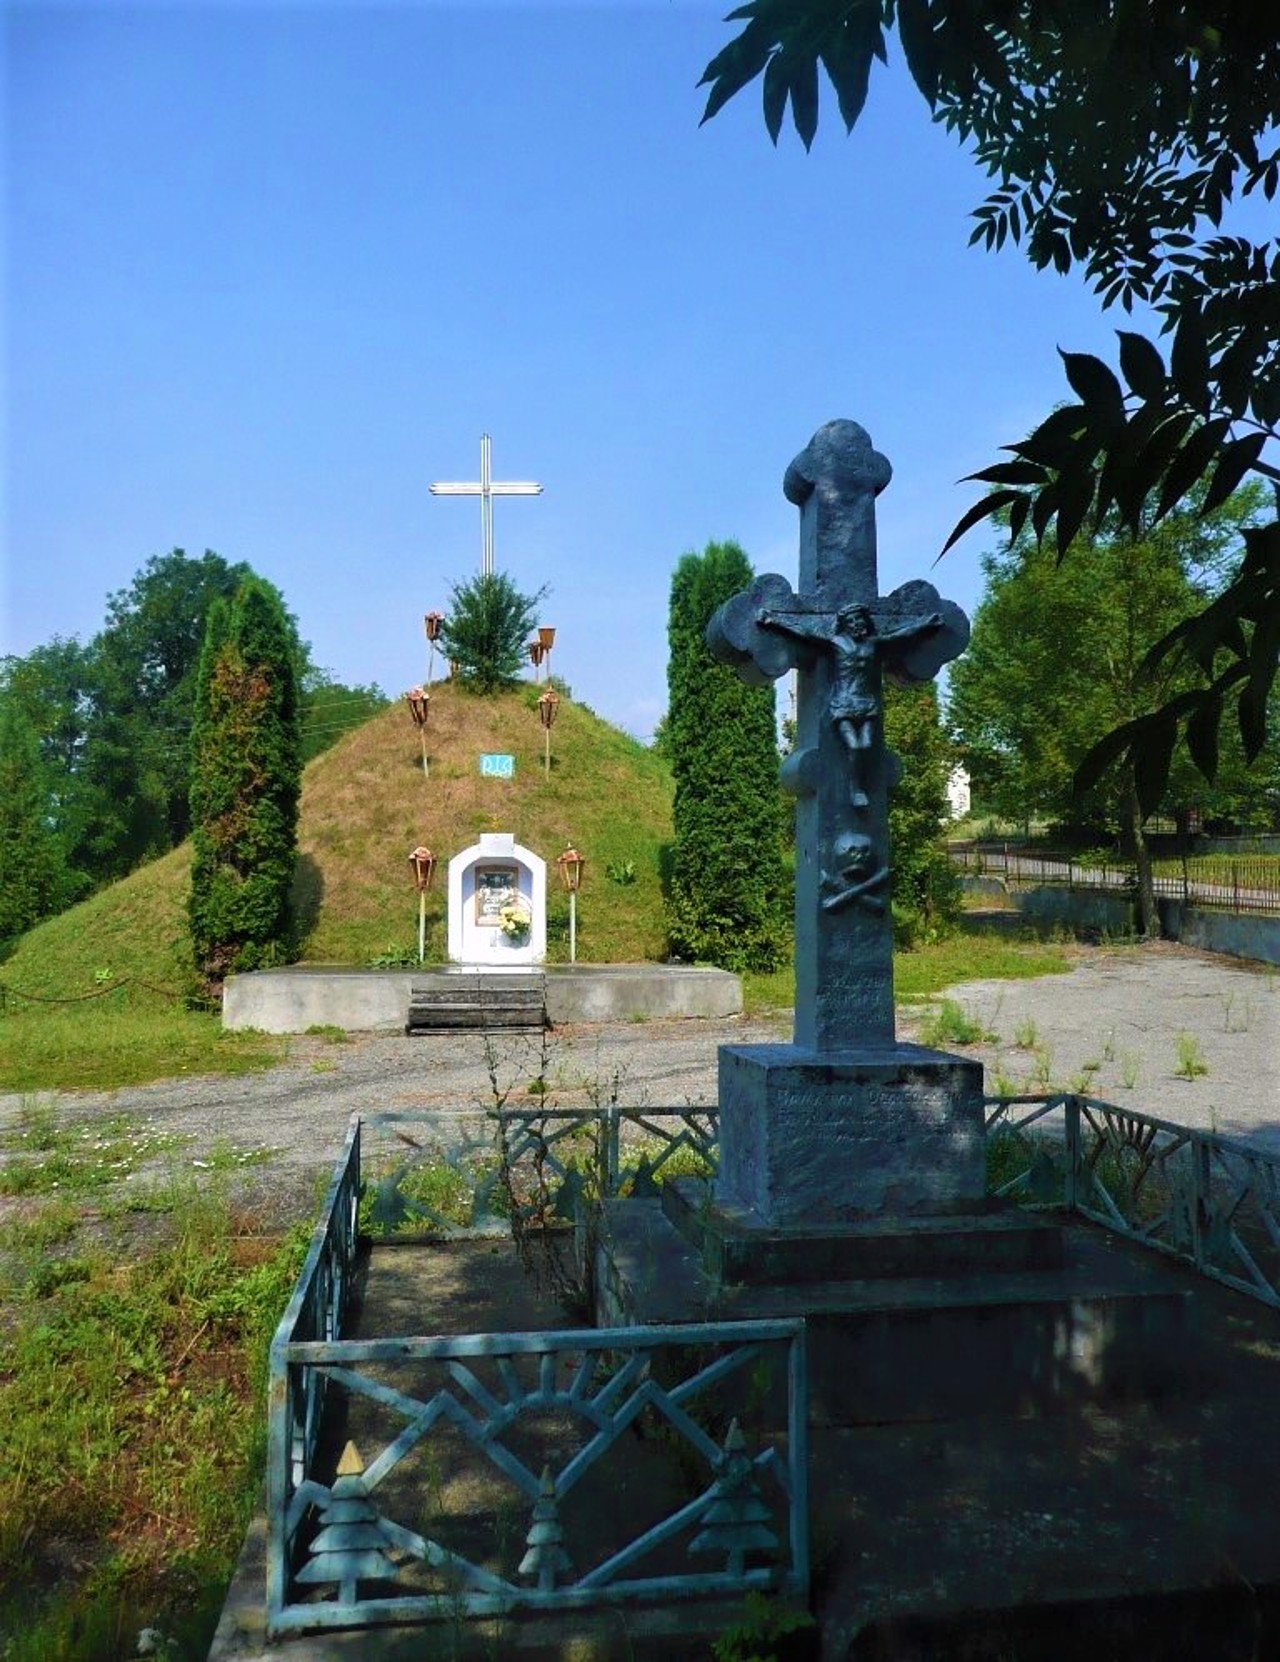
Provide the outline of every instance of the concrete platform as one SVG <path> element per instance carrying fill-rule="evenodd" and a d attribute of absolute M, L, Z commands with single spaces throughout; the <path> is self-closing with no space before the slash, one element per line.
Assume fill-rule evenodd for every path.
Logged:
<path fill-rule="evenodd" d="M 710 1213 L 653 1198 L 606 1202 L 598 1262 L 598 1304 L 602 1325 L 805 1317 L 808 1323 L 811 1421 L 817 1425 L 854 1426 L 951 1419 L 977 1414 L 1057 1411 L 1070 1402 L 1167 1393 L 1174 1385 L 1200 1388 L 1193 1369 L 1195 1305 L 1186 1286 L 1174 1286 L 1147 1260 L 1109 1244 L 1098 1231 L 1042 1229 L 1038 1240 L 1011 1219 L 947 1220 L 921 1241 L 916 1231 L 850 1234 L 851 1267 L 824 1265 L 838 1241 L 815 1240 L 815 1267 L 827 1269 L 826 1278 L 794 1279 L 795 1264 L 774 1264 L 779 1279 L 726 1282 L 706 1268 L 708 1249 L 722 1263 L 726 1249 Z M 754 1247 L 754 1275 L 765 1276 L 772 1261 L 767 1242 Z M 804 1243 L 786 1241 L 789 1257 Z M 860 1277 L 858 1262 L 875 1273 Z"/>
<path fill-rule="evenodd" d="M 428 966 L 420 971 L 367 969 L 330 965 L 298 965 L 230 977 L 224 993 L 223 1024 L 227 1030 L 251 1029 L 269 1033 L 302 1033 L 313 1027 L 330 1026 L 350 1031 L 404 1032 L 412 988 L 437 984 L 448 987 L 463 979 L 479 984 L 502 972 L 481 968 Z M 553 1025 L 670 1018 L 722 1018 L 742 1013 L 741 977 L 716 968 L 642 963 L 614 965 L 539 965 L 546 979 L 546 1014 Z"/>
<path fill-rule="evenodd" d="M 823 1662 L 1076 1662 L 1257 1662 L 1280 1655 L 1280 1531 L 1275 1526 L 1275 1495 L 1280 1492 L 1280 1440 L 1269 1433 L 1280 1396 L 1280 1313 L 1084 1225 L 1065 1225 L 1068 1258 L 1091 1243 L 1153 1275 L 1163 1288 L 1194 1299 L 1199 1336 L 1184 1362 L 1202 1371 L 1212 1388 L 1150 1400 L 1076 1400 L 1047 1416 L 984 1413 L 954 1420 L 812 1431 L 810 1471 L 815 1577 L 813 1605 Z M 468 1624 L 303 1638 L 263 1647 L 262 1524 L 252 1526 L 212 1650 L 210 1662 L 389 1662 L 395 1659 L 522 1657 L 597 1662 L 658 1658 L 710 1662 L 718 1612 L 696 1614 L 671 1607 L 640 1624 L 634 1613 L 589 1615 L 550 1626 Z M 375 1248 L 368 1268 L 365 1332 L 528 1330 L 569 1320 L 518 1267 L 514 1250 L 490 1244 Z"/>

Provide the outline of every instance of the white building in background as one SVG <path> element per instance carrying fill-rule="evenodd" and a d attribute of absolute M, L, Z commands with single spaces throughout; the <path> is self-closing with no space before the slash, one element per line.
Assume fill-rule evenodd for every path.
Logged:
<path fill-rule="evenodd" d="M 971 793 L 970 776 L 962 766 L 956 766 L 949 776 L 946 789 L 949 815 L 952 820 L 962 820 L 971 812 Z"/>

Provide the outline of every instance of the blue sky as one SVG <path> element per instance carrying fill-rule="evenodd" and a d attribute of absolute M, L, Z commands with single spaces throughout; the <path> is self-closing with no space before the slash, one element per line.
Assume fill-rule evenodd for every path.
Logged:
<path fill-rule="evenodd" d="M 178 546 L 247 561 L 281 587 L 319 661 L 348 682 L 376 681 L 394 695 L 426 673 L 421 617 L 479 569 L 479 504 L 429 496 L 432 480 L 478 478 L 480 433 L 492 433 L 495 478 L 540 480 L 542 497 L 495 504 L 496 563 L 527 590 L 550 586 L 542 620 L 558 627 L 554 668 L 594 710 L 645 737 L 665 705 L 667 590 L 677 557 L 713 538 L 737 537 L 758 567 L 796 576 L 796 512 L 780 493 L 784 467 L 824 420 L 860 420 L 896 470 L 879 506 L 881 589 L 924 575 L 969 609 L 977 599 L 983 530 L 929 568 L 975 487 L 958 483 L 1067 393 L 1054 346 L 1111 353 L 1114 328 L 1078 278 L 1035 273 L 1016 250 L 993 256 L 965 245 L 985 180 L 929 115 L 897 61 L 875 77 L 865 120 L 846 138 L 828 93 L 813 153 L 789 131 L 772 147 L 752 87 L 702 129 L 701 68 L 729 37 L 720 6 L 688 0 L 618 3 L 172 4 L 11 4 L 5 15 L 5 450 L 1 651 L 24 652 L 57 633 L 89 636 L 146 558 Z"/>

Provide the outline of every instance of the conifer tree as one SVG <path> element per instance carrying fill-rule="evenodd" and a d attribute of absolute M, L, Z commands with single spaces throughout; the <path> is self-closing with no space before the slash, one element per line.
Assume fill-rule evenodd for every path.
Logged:
<path fill-rule="evenodd" d="M 716 606 L 750 584 L 754 572 L 738 544 L 724 541 L 682 557 L 673 576 L 669 618 L 669 704 L 664 743 L 675 775 L 674 842 L 668 902 L 668 933 L 673 955 L 734 969 L 773 970 L 783 958 L 788 944 L 781 848 L 783 815 L 773 687 L 747 687 L 732 668 L 714 661 L 705 645 L 705 628 Z"/>
<path fill-rule="evenodd" d="M 16 936 L 62 905 L 65 882 L 62 847 L 51 823 L 52 800 L 40 755 L 36 732 L 13 697 L 0 697 L 0 943 Z"/>
<path fill-rule="evenodd" d="M 523 595 L 503 572 L 483 574 L 469 582 L 453 586 L 449 614 L 442 625 L 441 638 L 446 655 L 459 666 L 463 687 L 485 695 L 517 681 L 526 662 L 526 641 L 536 621 L 538 606 L 548 591 L 544 588 L 533 595 Z"/>
<path fill-rule="evenodd" d="M 231 602 L 217 601 L 210 609 L 199 663 L 192 734 L 191 807 L 194 852 L 189 912 L 195 964 L 206 991 L 216 994 L 228 974 L 284 960 L 288 955 L 290 927 L 289 893 L 294 870 L 301 765 L 297 638 L 277 593 L 269 584 L 251 576 L 242 583 Z"/>

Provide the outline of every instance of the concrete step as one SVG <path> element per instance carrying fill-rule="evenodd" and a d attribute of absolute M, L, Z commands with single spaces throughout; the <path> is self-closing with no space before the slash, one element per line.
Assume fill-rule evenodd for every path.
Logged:
<path fill-rule="evenodd" d="M 661 1197 L 664 1214 L 697 1250 L 706 1273 L 722 1283 L 774 1284 L 926 1277 L 1057 1269 L 1063 1266 L 1062 1229 L 1057 1220 L 1022 1209 L 1007 1201 L 993 1200 L 954 1215 L 884 1219 L 782 1230 L 764 1227 L 743 1208 L 708 1197 L 705 1184 L 698 1179 L 678 1179 L 664 1184 Z"/>
<path fill-rule="evenodd" d="M 435 976 L 429 984 L 411 986 L 405 1031 L 410 1036 L 458 1030 L 541 1030 L 547 1025 L 545 983 L 541 975 L 505 973 L 480 976 Z"/>
<path fill-rule="evenodd" d="M 597 1266 L 599 1320 L 610 1323 L 806 1317 L 813 1422 L 842 1425 L 901 1423 L 981 1414 L 1055 1411 L 1083 1399 L 1147 1396 L 1200 1387 L 1187 1362 L 1195 1305 L 1184 1281 L 1107 1242 L 1101 1232 L 1064 1227 L 1064 1262 L 1056 1268 L 954 1270 L 935 1276 L 894 1276 L 725 1284 L 708 1275 L 697 1248 L 665 1215 L 660 1199 L 608 1202 Z"/>

